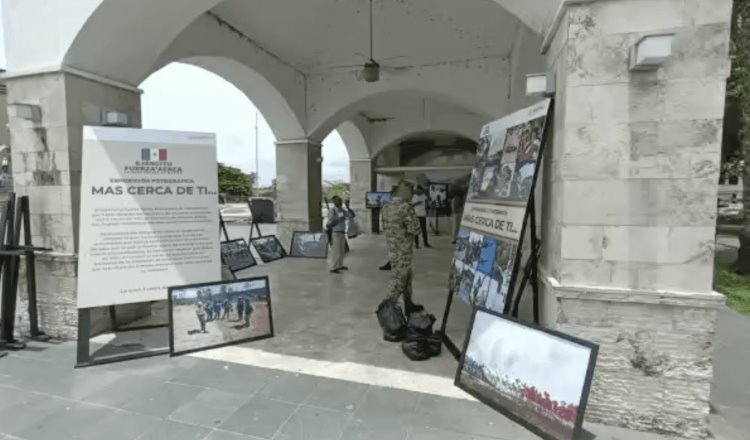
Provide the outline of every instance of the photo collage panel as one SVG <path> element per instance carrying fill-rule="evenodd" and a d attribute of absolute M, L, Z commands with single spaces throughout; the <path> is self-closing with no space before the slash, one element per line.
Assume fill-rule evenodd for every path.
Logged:
<path fill-rule="evenodd" d="M 517 241 L 505 239 L 497 239 L 462 228 L 459 232 L 450 274 L 450 286 L 453 293 L 466 303 L 472 305 L 489 309 L 500 313 L 504 313 L 517 250 Z"/>
<path fill-rule="evenodd" d="M 507 129 L 486 135 L 480 141 L 477 156 L 477 165 L 472 174 L 468 194 L 468 200 L 478 200 L 522 202 L 528 200 L 533 184 L 543 140 L 546 115 Z"/>

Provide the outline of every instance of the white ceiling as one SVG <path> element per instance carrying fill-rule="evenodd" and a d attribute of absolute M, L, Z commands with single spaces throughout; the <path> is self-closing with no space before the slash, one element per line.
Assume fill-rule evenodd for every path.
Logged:
<path fill-rule="evenodd" d="M 399 66 L 419 65 L 496 56 L 506 56 L 510 53 L 519 21 L 493 0 L 374 0 L 374 54 L 384 65 Z M 361 64 L 366 60 L 356 53 L 369 54 L 369 0 L 227 0 L 213 11 L 272 53 L 307 73 L 324 71 L 334 66 Z"/>

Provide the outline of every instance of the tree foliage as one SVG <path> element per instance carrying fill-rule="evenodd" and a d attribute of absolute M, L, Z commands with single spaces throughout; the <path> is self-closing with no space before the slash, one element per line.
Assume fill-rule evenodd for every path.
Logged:
<path fill-rule="evenodd" d="M 218 163 L 218 180 L 220 193 L 229 198 L 235 198 L 244 199 L 253 195 L 253 186 L 255 177 L 254 174 L 246 174 L 238 168 L 227 166 L 222 163 Z"/>
<path fill-rule="evenodd" d="M 338 196 L 343 198 L 349 193 L 350 189 L 350 184 L 343 182 L 336 182 L 329 184 L 324 185 L 324 196 L 329 200 L 334 196 Z"/>

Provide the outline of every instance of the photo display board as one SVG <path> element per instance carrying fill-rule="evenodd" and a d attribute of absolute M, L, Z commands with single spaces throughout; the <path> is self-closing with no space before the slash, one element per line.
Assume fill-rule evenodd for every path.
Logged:
<path fill-rule="evenodd" d="M 392 194 L 389 192 L 366 192 L 366 208 L 371 209 L 380 209 L 386 203 L 392 201 Z"/>
<path fill-rule="evenodd" d="M 273 336 L 273 326 L 270 287 L 268 277 L 259 277 L 228 281 L 171 287 L 169 291 L 170 354 L 174 356 L 217 347 L 241 343 Z"/>
<path fill-rule="evenodd" d="M 249 247 L 244 239 L 236 239 L 234 240 L 226 241 L 221 243 L 221 253 L 222 261 L 228 268 L 231 272 L 235 272 L 255 266 L 257 262 L 250 251 Z"/>
<path fill-rule="evenodd" d="M 202 282 L 221 278 L 220 244 L 216 232 L 219 228 L 218 201 L 218 181 L 216 163 L 216 138 L 214 134 L 177 132 L 105 127 L 83 127 L 83 137 L 78 288 L 77 303 L 78 309 L 167 299 L 168 286 Z"/>
<path fill-rule="evenodd" d="M 251 239 L 251 243 L 260 257 L 263 263 L 267 263 L 284 258 L 288 255 L 282 245 L 276 236 L 265 236 Z"/>
<path fill-rule="evenodd" d="M 290 250 L 290 257 L 309 258 L 327 258 L 328 252 L 328 235 L 324 232 L 298 231 L 294 231 L 293 234 Z"/>
<path fill-rule="evenodd" d="M 455 353 L 463 345 L 474 307 L 483 307 L 498 313 L 508 313 L 512 304 L 512 296 L 520 262 L 519 248 L 523 241 L 525 222 L 530 197 L 534 189 L 551 100 L 546 100 L 484 126 L 481 133 L 476 165 L 470 180 L 454 254 L 449 273 L 449 291 L 442 329 L 448 348 Z"/>
<path fill-rule="evenodd" d="M 461 389 L 545 439 L 552 440 L 572 440 L 581 438 L 582 425 L 598 351 L 598 345 L 558 332 L 539 328 L 478 307 L 474 313 L 470 328 L 470 332 L 454 383 Z"/>

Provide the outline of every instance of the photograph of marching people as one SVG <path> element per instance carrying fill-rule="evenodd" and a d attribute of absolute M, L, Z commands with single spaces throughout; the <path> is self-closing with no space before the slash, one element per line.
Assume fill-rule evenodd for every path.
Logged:
<path fill-rule="evenodd" d="M 264 263 L 267 263 L 284 258 L 288 255 L 276 236 L 265 236 L 262 237 L 251 239 L 251 243 Z"/>
<path fill-rule="evenodd" d="M 226 265 L 231 272 L 235 272 L 255 266 L 257 262 L 250 251 L 249 247 L 244 239 L 236 239 L 234 240 L 226 241 L 220 243 L 221 255 L 223 264 Z"/>
<path fill-rule="evenodd" d="M 273 336 L 273 329 L 269 281 L 267 277 L 260 277 L 222 282 L 174 287 L 169 289 L 170 351 L 172 355 L 181 354 Z"/>
<path fill-rule="evenodd" d="M 291 257 L 314 258 L 326 258 L 328 254 L 328 235 L 324 232 L 293 231 L 290 255 Z"/>
<path fill-rule="evenodd" d="M 580 432 L 598 350 L 597 345 L 556 332 L 536 328 L 482 309 L 477 309 L 474 313 L 470 333 L 456 377 L 456 385 L 543 438 L 554 440 L 574 440 Z"/>
<path fill-rule="evenodd" d="M 391 193 L 387 192 L 366 192 L 366 208 L 371 209 L 381 209 L 385 203 L 389 202 L 393 199 Z"/>

